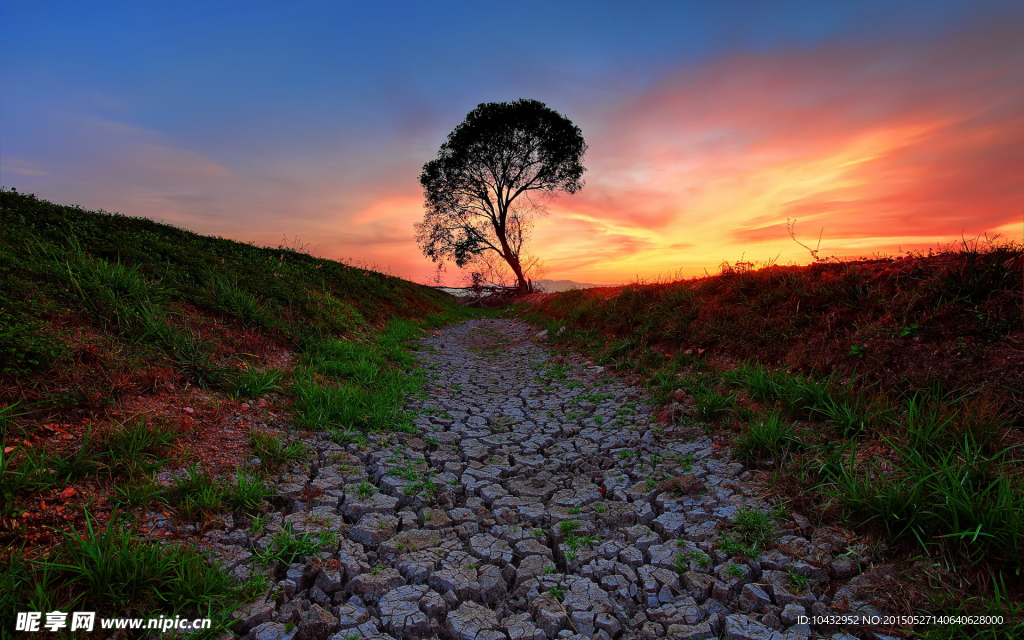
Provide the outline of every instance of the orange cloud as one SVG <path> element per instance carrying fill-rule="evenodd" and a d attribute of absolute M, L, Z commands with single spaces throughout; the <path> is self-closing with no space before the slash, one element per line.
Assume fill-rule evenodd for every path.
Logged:
<path fill-rule="evenodd" d="M 786 234 L 786 219 L 798 218 L 800 237 L 809 240 L 824 228 L 822 250 L 831 255 L 862 255 L 895 248 L 1009 229 L 1018 238 L 1024 179 L 1019 155 L 1024 143 L 1024 51 L 1022 25 L 983 25 L 937 42 L 844 43 L 807 50 L 736 56 L 672 75 L 604 119 L 584 127 L 590 146 L 588 185 L 579 195 L 558 201 L 538 232 L 535 253 L 560 255 L 558 277 L 604 282 L 683 271 L 689 275 L 738 257 L 803 261 L 809 256 Z M 590 220 L 589 228 L 565 221 Z"/>

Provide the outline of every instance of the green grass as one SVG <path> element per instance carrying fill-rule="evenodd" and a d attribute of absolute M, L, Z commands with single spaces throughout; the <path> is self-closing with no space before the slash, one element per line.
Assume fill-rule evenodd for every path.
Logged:
<path fill-rule="evenodd" d="M 747 424 L 741 433 L 734 441 L 734 454 L 742 460 L 753 461 L 761 459 L 770 459 L 780 462 L 791 451 L 802 448 L 803 442 L 795 430 L 795 424 L 785 419 L 779 411 L 772 411 Z"/>
<path fill-rule="evenodd" d="M 873 462 L 857 462 L 853 456 L 844 464 L 833 470 L 824 486 L 847 510 L 847 517 L 857 525 L 876 523 L 896 538 L 905 538 L 919 545 L 927 552 L 935 547 L 973 563 L 985 562 L 1020 568 L 1024 562 L 1024 544 L 1020 541 L 1024 528 L 1024 487 L 1019 472 L 1009 463 L 1016 450 L 1009 448 L 988 452 L 968 435 L 944 447 L 938 445 L 943 429 L 936 428 L 936 423 L 948 425 L 947 419 L 924 420 L 914 429 L 910 429 L 901 442 L 892 443 L 900 461 L 894 470 Z"/>
<path fill-rule="evenodd" d="M 266 487 L 262 478 L 253 474 L 239 471 L 235 475 L 234 483 L 229 486 L 224 496 L 224 502 L 235 510 L 250 513 L 258 511 L 262 504 L 273 495 L 272 491 Z"/>
<path fill-rule="evenodd" d="M 208 516 L 223 510 L 225 503 L 226 489 L 221 482 L 217 481 L 207 469 L 200 469 L 197 464 L 193 464 L 164 491 L 164 498 L 176 511 L 178 516 L 187 521 L 194 520 L 201 516 Z"/>
<path fill-rule="evenodd" d="M 239 373 L 230 388 L 230 395 L 236 399 L 245 399 L 262 397 L 268 393 L 282 391 L 285 373 L 277 369 L 269 369 L 261 371 L 251 368 L 247 368 Z"/>
<path fill-rule="evenodd" d="M 281 437 L 274 434 L 251 429 L 248 436 L 250 445 L 259 459 L 263 468 L 275 468 L 283 464 L 301 459 L 307 455 L 308 449 L 304 443 L 298 441 L 285 444 Z"/>
<path fill-rule="evenodd" d="M 168 425 L 159 423 L 152 424 L 143 415 L 114 426 L 103 433 L 98 439 L 97 447 L 98 455 L 105 459 L 105 466 L 111 473 L 123 473 L 128 475 L 147 474 L 165 465 L 170 460 L 161 454 L 181 434 Z"/>
<path fill-rule="evenodd" d="M 145 507 L 149 505 L 161 496 L 164 490 L 155 480 L 153 476 L 145 476 L 128 482 L 120 484 L 115 488 L 115 502 L 119 505 L 126 505 L 130 507 Z"/>
<path fill-rule="evenodd" d="M 407 321 L 395 320 L 372 339 L 359 342 L 325 339 L 314 340 L 305 348 L 301 369 L 297 372 L 293 386 L 297 426 L 311 430 L 372 431 L 411 429 L 411 417 L 400 411 L 404 398 L 420 388 L 424 379 L 406 345 L 420 335 L 417 325 Z"/>
<path fill-rule="evenodd" d="M 277 562 L 285 566 L 289 565 L 299 560 L 319 553 L 324 546 L 336 543 L 337 539 L 337 532 L 330 531 L 319 533 L 309 533 L 296 535 L 290 524 L 273 536 L 270 546 L 264 551 L 257 554 L 258 561 L 266 566 Z"/>
<path fill-rule="evenodd" d="M 116 510 L 105 528 L 98 528 L 94 520 L 87 515 L 85 534 L 64 534 L 63 544 L 48 561 L 28 560 L 20 553 L 6 553 L 0 572 L 0 612 L 5 632 L 19 610 L 94 610 L 108 616 L 120 612 L 142 616 L 173 615 L 211 617 L 223 623 L 229 621 L 229 612 L 246 600 L 244 587 L 208 560 L 206 555 L 189 546 L 173 544 L 164 545 L 142 539 L 120 519 Z M 216 625 L 220 634 L 227 630 L 221 625 Z"/>
<path fill-rule="evenodd" d="M 730 409 L 734 401 L 734 396 L 730 395 L 726 396 L 720 395 L 712 391 L 698 392 L 695 397 L 697 413 L 704 420 L 711 423 L 721 417 L 724 413 Z"/>
<path fill-rule="evenodd" d="M 268 306 L 258 300 L 257 296 L 241 287 L 236 280 L 232 280 L 222 275 L 212 273 L 206 283 L 206 290 L 210 297 L 212 305 L 237 318 L 245 328 L 254 328 L 269 325 Z"/>
<path fill-rule="evenodd" d="M 734 527 L 740 534 L 743 540 L 764 549 L 776 538 L 772 516 L 764 511 L 748 508 L 740 508 L 737 512 Z"/>

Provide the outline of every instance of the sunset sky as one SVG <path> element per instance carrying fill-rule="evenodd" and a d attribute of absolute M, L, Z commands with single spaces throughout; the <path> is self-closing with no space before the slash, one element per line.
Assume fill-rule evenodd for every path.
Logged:
<path fill-rule="evenodd" d="M 822 254 L 853 257 L 921 248 L 986 233 L 1021 240 L 1024 209 L 1024 2 L 959 2 L 482 2 L 30 2 L 0 0 L 0 183 L 54 201 L 162 220 L 194 231 L 275 246 L 300 242 L 320 256 L 367 264 L 424 283 L 435 269 L 415 245 L 413 223 L 423 217 L 419 172 L 466 113 L 482 102 L 537 98 L 579 125 L 587 142 L 585 186 L 577 195 L 556 198 L 534 230 L 530 250 L 546 263 L 548 278 L 604 283 L 713 272 L 724 259 L 806 263 L 811 256 L 787 236 L 786 219 L 796 219 L 798 238 L 813 246 L 820 232 Z"/>

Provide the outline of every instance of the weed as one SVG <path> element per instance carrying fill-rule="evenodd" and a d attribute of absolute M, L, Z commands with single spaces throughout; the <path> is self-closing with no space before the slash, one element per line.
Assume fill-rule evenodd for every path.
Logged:
<path fill-rule="evenodd" d="M 198 464 L 193 464 L 185 470 L 184 475 L 176 479 L 164 492 L 164 496 L 170 504 L 176 508 L 179 516 L 187 520 L 192 520 L 201 515 L 209 515 L 222 510 L 225 498 L 225 489 L 213 478 L 208 469 L 199 470 Z"/>
<path fill-rule="evenodd" d="M 214 273 L 209 279 L 207 285 L 207 291 L 213 306 L 238 318 L 244 327 L 251 328 L 267 325 L 268 321 L 268 310 L 266 305 L 260 303 L 255 295 L 239 286 L 237 280 L 230 280 Z"/>
<path fill-rule="evenodd" d="M 791 586 L 799 593 L 806 592 L 809 587 L 811 579 L 807 576 L 797 573 L 790 567 L 787 571 L 787 578 Z"/>
<path fill-rule="evenodd" d="M 166 545 L 142 540 L 131 530 L 121 526 L 116 510 L 111 516 L 105 530 L 97 531 L 93 519 L 86 513 L 86 535 L 64 534 L 64 547 L 60 558 L 42 563 L 45 568 L 65 573 L 67 584 L 72 585 L 84 595 L 90 604 L 101 610 L 123 611 L 146 605 L 170 604 L 178 611 L 194 611 L 225 606 L 229 598 L 235 594 L 232 579 L 215 565 L 209 563 L 205 555 L 188 546 Z"/>
<path fill-rule="evenodd" d="M 699 392 L 695 395 L 697 412 L 703 420 L 710 422 L 717 420 L 723 414 L 732 406 L 734 399 L 734 395 L 723 396 L 713 392 Z"/>
<path fill-rule="evenodd" d="M 768 414 L 758 421 L 748 424 L 743 432 L 734 440 L 734 447 L 737 457 L 751 461 L 766 457 L 776 460 L 783 458 L 789 451 L 803 447 L 803 441 L 794 432 L 795 425 L 784 420 L 779 412 L 773 411 Z"/>
<path fill-rule="evenodd" d="M 146 476 L 140 480 L 118 485 L 115 492 L 115 499 L 118 504 L 125 504 L 134 507 L 144 507 L 148 505 L 163 492 L 163 487 L 157 484 L 153 476 Z"/>
<path fill-rule="evenodd" d="M 263 532 L 268 522 L 268 516 L 256 516 L 252 518 L 248 531 L 251 536 L 261 535 Z"/>
<path fill-rule="evenodd" d="M 297 560 L 317 554 L 325 546 L 333 544 L 337 541 L 337 532 L 327 531 L 316 533 L 305 533 L 297 536 L 289 522 L 280 532 L 275 535 L 266 550 L 257 554 L 257 559 L 261 564 L 268 565 L 276 561 L 285 566 L 292 564 Z"/>
<path fill-rule="evenodd" d="M 373 485 L 366 481 L 362 481 L 357 487 L 357 495 L 362 499 L 366 499 L 373 495 L 376 489 Z"/>
<path fill-rule="evenodd" d="M 106 466 L 112 472 L 121 472 L 129 474 L 148 473 L 165 465 L 169 461 L 157 454 L 164 449 L 176 438 L 181 435 L 168 425 L 162 424 L 150 424 L 145 417 L 140 417 L 111 428 L 101 435 L 97 444 L 97 454 L 106 459 Z"/>
<path fill-rule="evenodd" d="M 734 525 L 744 541 L 758 548 L 764 548 L 773 541 L 775 537 L 772 517 L 764 511 L 748 508 L 741 508 L 737 511 Z"/>
<path fill-rule="evenodd" d="M 730 555 L 740 555 L 748 557 L 756 557 L 757 551 L 755 546 L 746 542 L 737 536 L 729 534 L 723 531 L 714 545 L 723 552 Z"/>
<path fill-rule="evenodd" d="M 274 494 L 266 488 L 262 480 L 258 477 L 243 471 L 237 471 L 233 485 L 229 486 L 225 495 L 225 502 L 236 510 L 250 513 L 258 510 L 262 503 Z"/>
<path fill-rule="evenodd" d="M 574 519 L 567 519 L 559 522 L 559 529 L 562 534 L 568 534 L 578 529 L 579 525 L 578 521 Z"/>
<path fill-rule="evenodd" d="M 279 436 L 273 434 L 252 429 L 249 433 L 249 443 L 265 468 L 270 468 L 305 457 L 307 450 L 306 445 L 300 442 L 295 442 L 285 445 Z"/>
<path fill-rule="evenodd" d="M 240 373 L 238 377 L 231 386 L 230 391 L 231 396 L 237 399 L 250 398 L 256 398 L 282 389 L 281 382 L 285 375 L 281 370 L 271 369 L 260 371 L 248 367 Z"/>

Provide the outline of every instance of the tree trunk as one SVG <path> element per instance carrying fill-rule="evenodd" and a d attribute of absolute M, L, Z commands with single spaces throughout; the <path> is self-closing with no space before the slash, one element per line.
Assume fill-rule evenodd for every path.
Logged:
<path fill-rule="evenodd" d="M 517 278 L 517 293 L 522 294 L 526 294 L 530 292 L 530 285 L 523 272 L 521 266 L 518 256 L 511 255 L 505 256 L 505 260 L 513 271 Z"/>
<path fill-rule="evenodd" d="M 501 255 L 513 271 L 517 279 L 517 293 L 522 294 L 530 293 L 530 283 L 525 277 L 520 264 L 519 257 L 510 248 L 505 235 L 505 230 L 502 225 L 496 224 L 494 226 L 496 234 L 502 249 Z"/>

